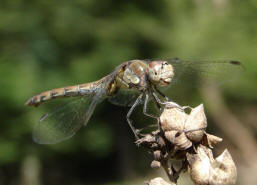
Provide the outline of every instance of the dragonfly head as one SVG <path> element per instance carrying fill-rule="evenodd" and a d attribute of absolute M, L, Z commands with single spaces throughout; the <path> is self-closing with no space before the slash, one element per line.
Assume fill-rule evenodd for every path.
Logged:
<path fill-rule="evenodd" d="M 174 75 L 174 71 L 173 66 L 166 61 L 153 61 L 148 64 L 149 72 L 149 78 L 151 82 L 157 85 L 164 86 L 165 86 L 169 85 Z"/>

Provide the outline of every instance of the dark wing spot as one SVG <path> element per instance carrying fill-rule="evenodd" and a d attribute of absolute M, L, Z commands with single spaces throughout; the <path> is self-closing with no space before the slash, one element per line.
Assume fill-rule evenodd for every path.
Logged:
<path fill-rule="evenodd" d="M 232 64 L 237 65 L 241 65 L 241 62 L 232 60 L 232 61 L 229 62 Z"/>

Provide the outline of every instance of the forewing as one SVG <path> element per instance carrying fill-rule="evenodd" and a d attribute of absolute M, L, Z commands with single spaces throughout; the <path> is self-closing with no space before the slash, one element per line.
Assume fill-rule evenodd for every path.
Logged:
<path fill-rule="evenodd" d="M 173 79 L 171 84 L 182 83 L 187 83 L 192 86 L 196 86 L 199 85 L 204 82 L 206 83 L 210 82 L 211 83 L 222 84 L 227 82 L 233 80 L 237 79 L 244 70 L 244 69 L 241 63 L 237 61 L 182 61 L 178 59 L 174 59 L 169 61 L 173 66 L 175 75 Z"/>
<path fill-rule="evenodd" d="M 60 142 L 69 138 L 73 136 L 82 126 L 87 124 L 96 106 L 103 98 L 102 96 L 98 95 L 93 95 L 95 96 L 90 96 L 79 98 L 60 107 L 53 111 L 46 114 L 42 116 L 38 123 L 35 125 L 33 133 L 33 139 L 36 143 L 43 144 L 54 144 Z"/>
<path fill-rule="evenodd" d="M 117 93 L 108 99 L 112 104 L 120 106 L 124 106 L 128 107 L 132 106 L 140 94 L 140 92 L 138 91 L 133 90 L 119 89 Z"/>

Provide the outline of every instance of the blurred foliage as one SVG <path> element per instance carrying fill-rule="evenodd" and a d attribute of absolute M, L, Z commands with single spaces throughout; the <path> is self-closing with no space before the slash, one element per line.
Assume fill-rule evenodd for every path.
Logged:
<path fill-rule="evenodd" d="M 247 71 L 238 80 L 233 82 L 233 86 L 224 90 L 232 100 L 236 99 L 244 106 L 257 105 L 257 57 L 256 53 L 257 43 L 257 1 L 251 0 L 240 1 L 236 0 L 214 0 L 210 1 L 198 0 L 175 1 L 161 0 L 135 1 L 137 0 L 123 1 L 114 0 L 96 1 L 90 0 L 56 1 L 36 0 L 32 1 L 24 0 L 1 0 L 0 13 L 0 85 L 1 89 L 0 98 L 1 131 L 0 140 L 0 184 L 14 184 L 20 179 L 19 174 L 23 160 L 28 154 L 36 155 L 40 161 L 42 169 L 42 184 L 82 184 L 86 182 L 93 184 L 120 180 L 138 174 L 136 169 L 144 169 L 150 164 L 140 151 L 135 151 L 132 135 L 125 121 L 126 108 L 118 108 L 106 102 L 98 107 L 87 129 L 83 129 L 74 137 L 66 142 L 57 145 L 45 146 L 35 144 L 31 139 L 33 125 L 47 109 L 46 105 L 36 109 L 31 109 L 24 106 L 24 102 L 31 96 L 42 91 L 53 88 L 96 80 L 112 71 L 119 64 L 127 60 L 138 58 L 171 58 L 176 57 L 193 60 L 202 59 L 212 60 L 219 59 L 235 59 L 243 62 Z M 139 110 L 135 119 L 135 123 L 139 123 L 146 119 L 142 117 Z M 198 101 L 198 96 L 194 95 L 192 101 Z M 142 159 L 137 162 L 132 160 Z"/>

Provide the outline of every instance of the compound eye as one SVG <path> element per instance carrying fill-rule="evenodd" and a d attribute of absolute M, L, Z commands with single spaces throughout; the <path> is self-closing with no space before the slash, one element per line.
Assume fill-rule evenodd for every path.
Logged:
<path fill-rule="evenodd" d="M 166 62 L 162 62 L 161 65 L 161 69 L 163 69 L 164 65 L 168 65 L 168 63 Z"/>

